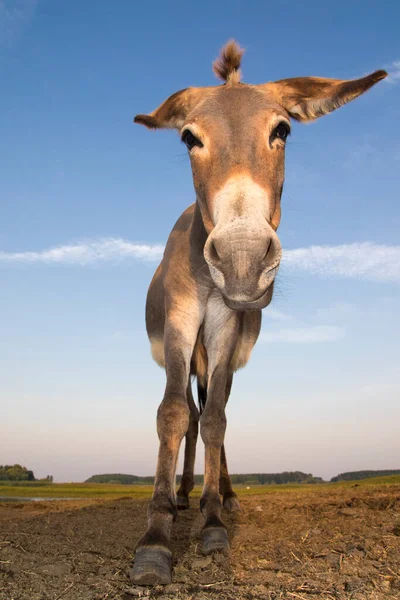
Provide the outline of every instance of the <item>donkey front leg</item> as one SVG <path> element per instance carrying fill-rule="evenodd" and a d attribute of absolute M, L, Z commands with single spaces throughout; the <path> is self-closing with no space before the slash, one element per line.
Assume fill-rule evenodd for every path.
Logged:
<path fill-rule="evenodd" d="M 209 362 L 208 391 L 207 403 L 200 419 L 200 429 L 205 448 L 205 467 L 204 486 L 200 504 L 205 519 L 205 523 L 202 531 L 203 545 L 203 553 L 208 554 L 218 551 L 226 552 L 229 548 L 227 530 L 221 518 L 221 503 L 219 493 L 221 465 L 221 457 L 226 427 L 225 405 L 226 401 L 226 391 L 230 376 L 228 370 L 237 341 L 238 331 L 238 319 L 234 312 L 226 308 L 226 318 L 223 323 L 219 322 L 220 327 L 213 327 L 208 333 L 206 324 L 205 331 L 205 339 Z"/>
<path fill-rule="evenodd" d="M 134 563 L 131 575 L 134 582 L 143 585 L 166 584 L 171 582 L 172 556 L 169 546 L 172 524 L 176 517 L 175 473 L 180 444 L 188 429 L 190 412 L 187 400 L 187 392 L 191 357 L 197 334 L 196 326 L 187 327 L 187 319 L 180 320 L 175 314 L 174 318 L 166 323 L 164 338 L 167 379 L 165 394 L 157 415 L 157 430 L 160 442 L 154 492 L 148 511 L 148 529 L 139 542 L 136 550 Z M 178 326 L 182 321 L 182 327 Z"/>

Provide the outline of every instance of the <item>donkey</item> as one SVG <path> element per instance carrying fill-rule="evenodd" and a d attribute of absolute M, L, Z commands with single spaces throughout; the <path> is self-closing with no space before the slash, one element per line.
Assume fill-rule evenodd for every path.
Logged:
<path fill-rule="evenodd" d="M 260 331 L 262 309 L 270 304 L 282 253 L 277 231 L 281 216 L 280 203 L 284 179 L 285 142 L 291 131 L 290 117 L 305 123 L 329 113 L 365 92 L 388 75 L 383 69 L 357 80 L 340 80 L 311 77 L 292 78 L 258 85 L 240 83 L 240 66 L 243 50 L 233 41 L 229 41 L 213 65 L 214 72 L 224 83 L 218 86 L 186 89 L 173 94 L 152 113 L 137 115 L 133 121 L 151 129 L 166 128 L 177 129 L 189 153 L 197 201 L 183 212 L 169 236 L 162 261 L 155 273 L 149 288 L 146 306 L 146 325 L 154 360 L 166 370 L 166 392 L 157 412 L 157 430 L 160 442 L 154 490 L 148 511 L 148 529 L 137 545 L 131 577 L 138 584 L 166 584 L 171 581 L 172 555 L 169 546 L 172 525 L 178 510 L 189 507 L 189 494 L 195 484 L 193 475 L 198 427 L 205 446 L 205 474 L 200 506 L 204 519 L 202 538 L 204 554 L 229 550 L 227 531 L 221 517 L 221 494 L 224 508 L 231 512 L 241 508 L 229 478 L 224 443 L 226 424 L 225 408 L 231 389 L 233 373 L 247 363 Z M 175 493 L 175 475 L 180 443 L 186 435 L 184 468 L 180 489 Z M 191 376 L 197 377 L 199 411 L 192 396 Z"/>

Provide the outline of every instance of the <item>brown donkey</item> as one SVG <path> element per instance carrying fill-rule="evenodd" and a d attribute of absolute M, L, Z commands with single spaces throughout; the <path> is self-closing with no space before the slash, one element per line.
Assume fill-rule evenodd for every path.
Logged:
<path fill-rule="evenodd" d="M 146 308 L 146 324 L 154 360 L 166 370 L 166 390 L 157 415 L 157 429 L 160 443 L 154 493 L 149 506 L 147 531 L 138 543 L 132 573 L 133 580 L 140 584 L 170 583 L 172 559 L 169 543 L 172 525 L 178 508 L 187 508 L 194 483 L 193 473 L 199 421 L 201 436 L 205 446 L 205 476 L 200 506 L 205 520 L 202 535 L 204 553 L 229 550 L 227 532 L 221 517 L 221 494 L 224 508 L 230 511 L 239 510 L 239 503 L 229 480 L 224 444 L 226 424 L 225 409 L 229 396 L 234 372 L 246 364 L 260 331 L 262 309 L 270 303 L 282 252 L 277 234 L 281 213 L 280 203 L 284 178 L 285 143 L 290 131 L 290 119 L 307 122 L 329 113 L 363 93 L 388 74 L 381 70 L 360 79 L 346 81 L 313 77 L 302 77 L 255 85 L 241 84 L 239 69 L 243 50 L 233 42 L 228 42 L 214 65 L 214 72 L 225 84 L 216 87 L 188 88 L 174 94 L 149 115 L 137 115 L 133 121 L 152 129 L 163 128 L 177 129 L 189 152 L 197 201 L 187 208 L 178 220 L 169 237 L 162 262 L 157 269 L 149 289 Z M 175 474 L 180 443 L 186 435 L 183 481 L 176 495 Z M 190 375 L 197 376 L 200 414 L 193 400 Z"/>

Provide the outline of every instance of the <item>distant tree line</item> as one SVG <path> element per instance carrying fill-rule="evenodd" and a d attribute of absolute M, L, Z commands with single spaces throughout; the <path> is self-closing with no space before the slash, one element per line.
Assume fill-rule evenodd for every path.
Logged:
<path fill-rule="evenodd" d="M 263 473 L 253 474 L 234 474 L 230 476 L 233 484 L 254 485 L 300 483 L 323 483 L 322 478 L 297 471 L 295 472 L 288 472 L 267 474 Z M 95 475 L 87 479 L 85 483 L 115 483 L 129 485 L 135 484 L 136 485 L 145 484 L 149 485 L 154 483 L 154 476 L 148 476 L 142 477 L 133 475 L 121 474 L 102 474 Z M 203 484 L 204 479 L 203 475 L 195 475 L 195 484 Z M 181 482 L 181 475 L 177 475 L 177 483 Z"/>
<path fill-rule="evenodd" d="M 114 474 L 104 474 L 94 475 L 85 481 L 85 483 L 115 483 L 127 485 L 137 484 L 150 484 L 154 483 L 154 476 L 144 476 L 142 477 L 133 475 L 116 473 Z"/>
<path fill-rule="evenodd" d="M 35 481 L 34 472 L 18 464 L 13 465 L 0 465 L 0 480 L 13 481 Z"/>
<path fill-rule="evenodd" d="M 342 473 L 336 476 L 331 478 L 331 482 L 345 481 L 360 480 L 368 478 L 383 476 L 396 475 L 400 475 L 400 468 L 395 470 L 368 470 Z"/>
<path fill-rule="evenodd" d="M 233 484 L 255 484 L 268 485 L 275 484 L 277 485 L 291 483 L 321 483 L 323 482 L 322 478 L 313 476 L 312 474 L 307 474 L 302 472 L 297 471 L 293 472 L 272 473 L 268 474 L 264 473 L 250 474 L 235 474 L 229 475 Z"/>
<path fill-rule="evenodd" d="M 18 464 L 12 465 L 0 465 L 0 481 L 43 481 L 53 483 L 53 476 L 49 475 L 42 479 L 37 480 L 34 475 L 33 471 L 29 470 L 25 467 Z"/>

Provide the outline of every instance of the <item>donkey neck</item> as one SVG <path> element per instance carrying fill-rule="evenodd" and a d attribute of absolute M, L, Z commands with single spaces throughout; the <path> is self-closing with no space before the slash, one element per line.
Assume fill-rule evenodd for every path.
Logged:
<path fill-rule="evenodd" d="M 202 217 L 198 201 L 194 202 L 194 211 L 190 233 L 190 239 L 191 253 L 200 254 L 205 263 L 204 255 L 203 255 L 205 243 L 206 243 L 208 236 L 207 232 L 203 223 Z"/>

